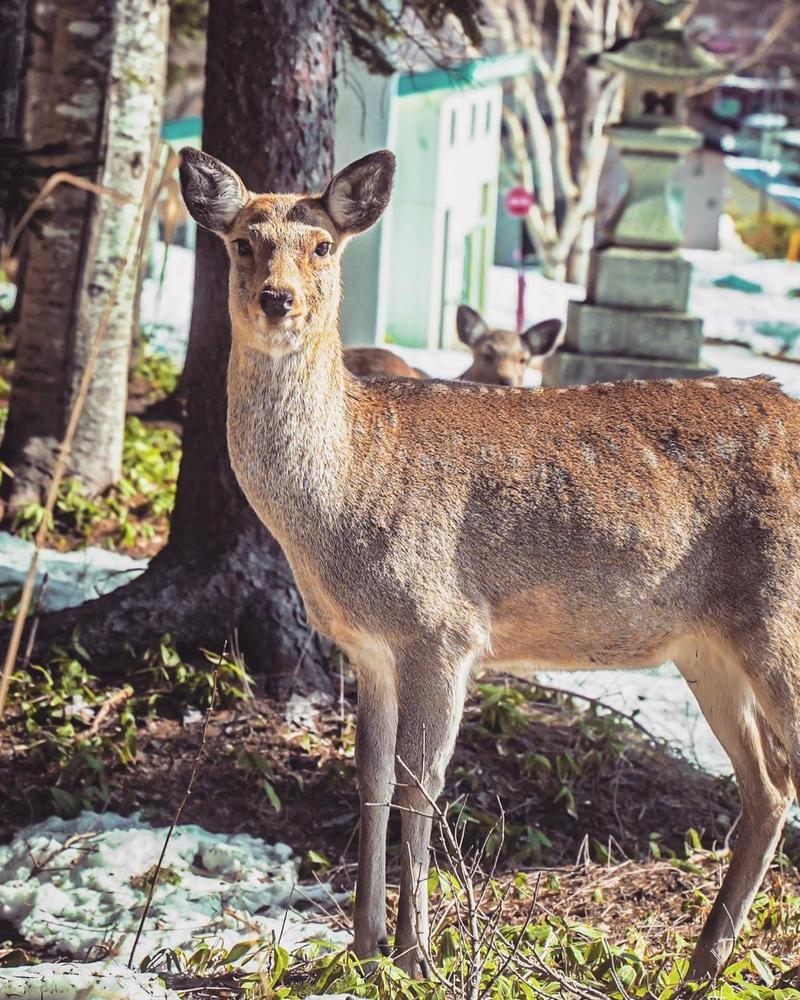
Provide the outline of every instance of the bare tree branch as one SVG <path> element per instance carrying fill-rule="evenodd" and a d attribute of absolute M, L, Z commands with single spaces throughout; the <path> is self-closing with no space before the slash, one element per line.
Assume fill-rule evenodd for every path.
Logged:
<path fill-rule="evenodd" d="M 739 73 L 759 63 L 782 36 L 797 15 L 800 8 L 796 0 L 783 0 L 780 11 L 769 29 L 753 51 L 743 58 L 728 65 L 718 74 L 703 81 L 689 91 L 690 96 L 695 96 L 715 88 L 725 76 L 734 71 Z"/>
<path fill-rule="evenodd" d="M 577 0 L 556 0 L 559 15 L 556 42 L 555 56 L 550 74 L 550 78 L 554 84 L 558 85 L 562 82 L 566 69 L 569 56 L 570 42 L 570 31 L 573 15 Z"/>

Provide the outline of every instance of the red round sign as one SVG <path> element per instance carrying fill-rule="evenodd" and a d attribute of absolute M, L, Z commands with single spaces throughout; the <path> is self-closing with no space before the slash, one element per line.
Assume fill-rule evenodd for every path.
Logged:
<path fill-rule="evenodd" d="M 520 217 L 526 216 L 535 202 L 535 197 L 533 193 L 521 187 L 515 187 L 508 190 L 504 197 L 504 205 L 506 210 L 511 216 Z"/>

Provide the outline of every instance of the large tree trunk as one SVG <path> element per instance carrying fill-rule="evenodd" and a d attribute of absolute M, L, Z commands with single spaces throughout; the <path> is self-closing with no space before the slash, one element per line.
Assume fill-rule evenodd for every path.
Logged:
<path fill-rule="evenodd" d="M 43 497 L 90 347 L 120 265 L 131 226 L 136 223 L 161 114 L 166 66 L 165 20 L 168 15 L 167 0 L 64 0 L 56 6 L 49 61 L 36 61 L 31 72 L 31 139 L 36 145 L 66 143 L 67 148 L 49 164 L 53 170 L 79 164 L 96 164 L 92 177 L 131 199 L 128 205 L 61 185 L 49 200 L 50 210 L 39 231 L 28 241 L 24 295 L 17 334 L 17 359 L 2 457 L 15 473 L 6 490 L 12 508 Z M 116 295 L 110 321 L 72 451 L 69 470 L 92 492 L 100 491 L 119 479 L 136 274 L 129 265 Z"/>
<path fill-rule="evenodd" d="M 169 631 L 179 644 L 191 647 L 220 642 L 235 631 L 250 670 L 266 675 L 273 690 L 282 690 L 301 673 L 314 684 L 325 684 L 321 668 L 326 644 L 309 630 L 290 571 L 281 550 L 250 509 L 231 471 L 225 437 L 227 364 L 230 342 L 227 302 L 228 258 L 218 238 L 201 231 L 198 235 L 193 316 L 185 376 L 189 399 L 182 461 L 169 542 L 140 579 L 100 600 L 44 619 L 39 634 L 49 640 L 78 625 L 82 642 L 97 659 L 99 669 L 120 667 L 115 654 L 123 644 L 149 645 Z M 333 167 L 334 63 L 336 48 L 336 0 L 210 0 L 203 141 L 204 149 L 231 165 L 254 191 L 322 190 Z"/>
<path fill-rule="evenodd" d="M 21 127 L 21 99 L 26 9 L 28 0 L 4 0 L 0 5 L 0 142 L 5 143 L 19 138 Z M 0 243 L 8 236 L 8 208 L 9 186 L 4 181 L 4 171 L 0 168 Z M 4 147 L 0 146 L 0 157 Z"/>

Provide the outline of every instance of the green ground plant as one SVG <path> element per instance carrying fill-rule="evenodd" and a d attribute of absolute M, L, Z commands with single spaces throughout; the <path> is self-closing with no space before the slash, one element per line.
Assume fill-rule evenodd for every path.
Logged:
<path fill-rule="evenodd" d="M 203 650 L 203 661 L 187 662 L 178 653 L 167 635 L 156 649 L 149 651 L 129 674 L 129 683 L 109 690 L 86 666 L 89 657 L 76 640 L 70 650 L 54 648 L 44 665 L 35 662 L 14 673 L 9 696 L 10 723 L 18 734 L 15 751 L 36 761 L 51 782 L 36 790 L 36 801 L 30 802 L 33 814 L 74 816 L 84 809 L 106 808 L 113 792 L 112 775 L 116 767 L 134 764 L 138 753 L 137 730 L 147 719 L 192 707 L 202 711 L 209 707 L 215 668 L 217 675 L 217 706 L 231 706 L 247 698 L 248 679 L 243 667 L 234 660 Z"/>
<path fill-rule="evenodd" d="M 177 386 L 180 372 L 174 361 L 169 357 L 154 350 L 145 348 L 141 353 L 136 364 L 135 377 L 140 380 L 147 386 L 149 394 L 158 398 L 170 395 Z"/>
<path fill-rule="evenodd" d="M 412 983 L 384 958 L 368 971 L 350 953 L 318 941 L 294 952 L 243 928 L 241 942 L 225 950 L 206 940 L 189 952 L 160 952 L 145 959 L 184 1000 L 289 1000 L 327 992 L 381 1000 L 513 1000 L 546 997 L 676 1000 L 692 944 L 730 855 L 727 843 L 710 846 L 706 830 L 688 828 L 681 844 L 654 831 L 635 861 L 602 837 L 586 837 L 577 862 L 554 861 L 550 836 L 519 816 L 503 788 L 508 813 L 493 795 L 494 808 L 475 804 L 481 774 L 472 775 L 470 761 L 497 752 L 510 788 L 537 788 L 543 807 L 569 827 L 585 814 L 586 781 L 607 782 L 643 738 L 628 721 L 594 704 L 584 707 L 563 693 L 495 679 L 479 686 L 468 704 L 463 734 L 465 774 L 455 777 L 456 799 L 437 816 L 435 866 L 431 874 L 433 979 Z M 91 673 L 79 644 L 15 675 L 9 722 L 17 755 L 39 755 L 43 801 L 32 803 L 31 813 L 73 815 L 83 807 L 104 808 L 120 775 L 139 764 L 141 727 L 183 714 L 188 705 L 205 711 L 211 694 L 211 654 L 188 663 L 167 638 L 127 675 L 131 690 L 107 687 Z M 248 681 L 237 662 L 224 660 L 219 665 L 218 706 L 239 706 L 216 720 L 218 759 L 226 754 L 248 788 L 248 801 L 257 806 L 261 786 L 262 817 L 284 823 L 291 813 L 294 775 L 302 792 L 300 758 L 333 762 L 341 772 L 329 797 L 339 810 L 352 785 L 352 713 L 341 711 L 335 726 L 275 732 L 275 742 L 242 743 L 227 732 L 234 715 L 260 735 L 265 721 L 250 710 Z M 800 998 L 790 972 L 800 943 L 798 881 L 790 861 L 780 854 L 755 903 L 731 964 L 707 998 Z M 332 880 L 336 888 L 351 887 L 352 868 L 316 834 L 302 849 L 302 878 Z M 530 725 L 537 715 L 562 718 L 571 742 L 554 730 L 549 741 L 529 741 Z M 211 768 L 214 751 L 209 747 L 200 768 Z M 112 712 L 97 726 L 100 710 L 109 703 Z M 185 742 L 196 753 L 198 729 Z M 292 744 L 282 763 L 275 748 Z M 19 960 L 19 947 L 8 950 L 9 961 Z"/>
<path fill-rule="evenodd" d="M 431 978 L 422 982 L 408 980 L 387 958 L 379 958 L 367 969 L 349 952 L 318 941 L 292 953 L 270 941 L 251 938 L 227 949 L 203 944 L 192 953 L 160 952 L 143 960 L 142 968 L 160 971 L 171 988 L 221 990 L 204 996 L 239 996 L 247 1000 L 291 1000 L 313 994 L 344 994 L 376 1000 L 534 1000 L 544 997 L 586 1000 L 676 1000 L 694 995 L 712 1000 L 796 1000 L 800 995 L 790 963 L 758 945 L 757 938 L 771 920 L 775 931 L 795 927 L 800 913 L 800 898 L 790 893 L 779 898 L 770 892 L 760 893 L 733 960 L 714 986 L 683 985 L 692 943 L 677 919 L 661 941 L 654 940 L 649 915 L 632 917 L 622 940 L 585 920 L 565 920 L 553 914 L 548 901 L 540 901 L 541 874 L 498 878 L 483 874 L 475 857 L 449 857 L 447 867 L 434 869 L 429 877 L 434 911 Z M 721 858 L 715 851 L 698 851 L 689 843 L 681 861 L 699 871 L 707 887 L 713 883 Z M 705 894 L 699 893 L 685 910 L 707 906 Z M 452 842 L 460 843 L 458 826 L 454 826 Z M 492 858 L 486 849 L 482 859 L 492 867 Z"/>
<path fill-rule="evenodd" d="M 116 485 L 99 496 L 90 496 L 75 478 L 66 478 L 61 485 L 48 540 L 49 546 L 64 550 L 99 544 L 110 549 L 130 551 L 137 555 L 152 555 L 165 541 L 169 517 L 173 508 L 181 451 L 180 437 L 175 427 L 144 422 L 133 415 L 126 420 L 122 460 L 122 477 Z M 180 372 L 172 360 L 146 347 L 138 358 L 134 381 L 140 396 L 152 401 L 168 396 L 176 387 Z M 14 518 L 10 529 L 22 539 L 32 540 L 44 517 L 44 507 L 37 502 L 22 506 Z M 12 364 L 9 360 L 0 373 L 0 431 L 6 419 Z M 0 476 L 10 474 L 9 470 L 0 465 Z"/>
<path fill-rule="evenodd" d="M 171 428 L 144 423 L 134 416 L 126 419 L 122 478 L 116 485 L 99 496 L 90 497 L 76 479 L 65 479 L 60 488 L 49 544 L 64 548 L 78 547 L 93 542 L 118 550 L 142 548 L 165 531 L 165 524 L 173 508 L 180 458 L 180 438 Z M 19 509 L 12 526 L 14 533 L 25 540 L 33 540 L 44 516 L 44 507 L 38 503 L 30 503 Z"/>

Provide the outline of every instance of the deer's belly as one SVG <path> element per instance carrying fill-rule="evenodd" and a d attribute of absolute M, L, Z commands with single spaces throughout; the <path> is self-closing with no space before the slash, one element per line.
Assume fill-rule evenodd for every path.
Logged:
<path fill-rule="evenodd" d="M 674 612 L 666 616 L 654 607 L 647 607 L 646 602 L 635 606 L 605 602 L 600 599 L 569 604 L 566 600 L 534 600 L 527 594 L 506 602 L 493 615 L 490 652 L 486 659 L 487 666 L 500 670 L 529 673 L 538 670 L 586 670 L 630 667 L 643 668 L 657 666 L 669 659 L 675 643 L 692 630 L 692 623 Z"/>

